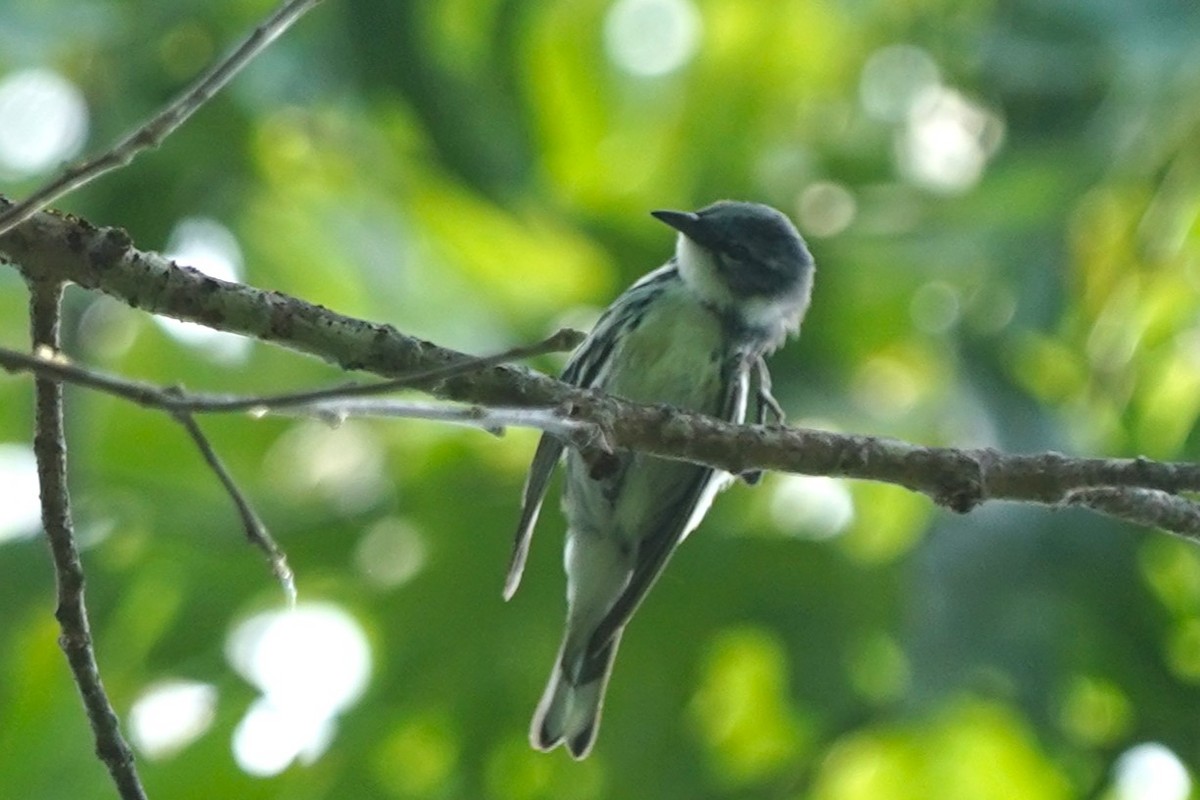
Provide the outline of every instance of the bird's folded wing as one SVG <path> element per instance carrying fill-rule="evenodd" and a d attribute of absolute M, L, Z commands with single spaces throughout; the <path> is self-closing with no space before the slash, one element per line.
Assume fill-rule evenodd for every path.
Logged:
<path fill-rule="evenodd" d="M 602 652 L 618 631 L 624 627 L 661 573 L 674 550 L 687 531 L 687 524 L 714 472 L 711 468 L 697 466 L 687 491 L 675 503 L 664 507 L 656 523 L 655 534 L 641 542 L 637 551 L 637 561 L 627 586 L 597 626 L 588 643 L 587 652 L 593 654 Z"/>
<path fill-rule="evenodd" d="M 711 501 L 711 496 L 705 500 L 704 496 L 713 481 L 720 480 L 712 467 L 695 466 L 693 477 L 675 502 L 664 506 L 651 526 L 653 533 L 641 541 L 637 549 L 636 562 L 629 582 L 592 634 L 586 651 L 598 654 L 628 621 L 660 574 L 676 547 L 698 521 L 692 519 L 699 503 Z M 740 360 L 734 360 L 725 371 L 721 418 L 735 422 L 744 421 L 749 387 L 748 372 Z"/>
<path fill-rule="evenodd" d="M 521 516 L 515 533 L 513 549 L 502 596 L 506 600 L 511 599 L 519 585 L 527 557 L 533 531 L 551 476 L 564 448 L 563 442 L 548 434 L 543 434 L 537 446 L 524 490 Z"/>

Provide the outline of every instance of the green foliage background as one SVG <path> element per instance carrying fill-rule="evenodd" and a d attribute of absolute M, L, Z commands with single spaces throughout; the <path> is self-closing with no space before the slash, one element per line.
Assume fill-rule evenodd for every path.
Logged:
<path fill-rule="evenodd" d="M 701 46 L 681 68 L 657 77 L 630 75 L 605 49 L 606 2 L 327 0 L 160 149 L 63 203 L 98 224 L 123 225 L 142 248 L 161 249 L 180 218 L 213 217 L 237 235 L 249 281 L 471 352 L 492 352 L 582 319 L 670 253 L 671 235 L 645 212 L 738 196 L 799 212 L 806 187 L 830 181 L 854 199 L 855 217 L 831 236 L 809 235 L 820 273 L 804 335 L 773 360 L 778 395 L 794 420 L 929 443 L 1192 460 L 1200 453 L 1200 329 L 1196 312 L 1200 269 L 1200 9 L 1181 0 L 780 0 L 696 0 Z M 596 753 L 584 764 L 527 750 L 524 731 L 556 648 L 563 606 L 558 510 L 544 514 L 521 593 L 506 606 L 499 595 L 531 433 L 499 438 L 422 423 L 355 424 L 336 434 L 286 419 L 208 418 L 201 422 L 291 557 L 303 600 L 336 602 L 365 628 L 372 652 L 372 679 L 317 760 L 266 779 L 245 775 L 232 759 L 230 736 L 256 694 L 223 654 L 231 627 L 281 600 L 259 557 L 243 543 L 233 510 L 178 429 L 160 416 L 78 390 L 68 396 L 72 466 L 98 656 L 116 707 L 124 717 L 145 687 L 169 677 L 208 681 L 219 690 L 213 727 L 178 754 L 138 761 L 152 798 L 880 798 L 1117 797 L 1113 764 L 1134 744 L 1162 742 L 1192 770 L 1200 766 L 1200 552 L 1177 540 L 1074 512 L 991 505 L 959 519 L 893 487 L 853 484 L 854 521 L 838 536 L 819 536 L 806 517 L 771 512 L 791 486 L 781 477 L 729 491 L 678 556 L 626 635 Z M 0 72 L 49 66 L 78 84 L 89 101 L 93 152 L 147 116 L 267 12 L 268 0 L 49 0 L 0 4 Z M 0 545 L 0 783 L 7 797 L 111 797 L 55 636 L 52 575 L 43 542 L 32 537 Z M 1002 120 L 1003 136 L 977 184 L 942 192 L 907 177 L 897 153 L 907 122 L 872 117 L 859 98 L 864 66 L 880 49 L 900 42 L 922 48 L 950 87 Z M 79 291 L 69 295 L 67 337 L 75 358 L 130 377 L 215 391 L 274 392 L 338 380 L 324 364 L 255 343 L 244 363 L 225 363 L 170 337 L 143 314 Z M 426 555 L 409 581 L 383 589 L 361 567 L 356 548 L 382 522 L 405 529 Z M 0 441 L 29 442 L 30 381 L 0 377 Z M 0 271 L 0 342 L 25 346 L 24 288 L 13 269 Z M 0 187 L 18 198 L 38 183 L 32 178 Z M 315 451 L 348 467 L 312 468 Z"/>

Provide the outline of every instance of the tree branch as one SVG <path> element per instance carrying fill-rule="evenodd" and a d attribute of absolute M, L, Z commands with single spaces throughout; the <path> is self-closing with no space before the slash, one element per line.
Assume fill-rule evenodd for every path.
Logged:
<path fill-rule="evenodd" d="M 1167 530 L 1193 542 L 1200 542 L 1200 504 L 1182 497 L 1157 490 L 1105 487 L 1080 489 L 1070 492 L 1066 500 L 1067 504 L 1082 506 L 1117 518 Z"/>
<path fill-rule="evenodd" d="M 0 235 L 30 219 L 60 197 L 83 186 L 101 175 L 127 165 L 143 151 L 155 148 L 172 133 L 275 39 L 321 0 L 286 0 L 237 47 L 198 78 L 190 87 L 152 118 L 100 156 L 72 166 L 21 203 L 0 212 Z"/>
<path fill-rule="evenodd" d="M 1200 465 L 1133 459 L 1072 458 L 1061 454 L 1007 455 L 988 449 L 967 450 L 920 446 L 888 438 L 846 435 L 779 426 L 735 425 L 692 412 L 644 406 L 576 388 L 524 368 L 502 365 L 449 376 L 435 370 L 473 362 L 470 356 L 401 334 L 392 327 L 348 317 L 283 294 L 219 280 L 172 262 L 155 253 L 136 250 L 123 230 L 98 228 L 77 218 L 44 212 L 0 238 L 0 250 L 30 278 L 68 280 L 115 297 L 132 306 L 267 341 L 322 358 L 346 369 L 369 371 L 387 377 L 419 376 L 406 384 L 446 399 L 484 406 L 562 408 L 573 418 L 599 425 L 609 446 L 711 465 L 737 474 L 754 468 L 889 482 L 927 495 L 952 510 L 965 513 L 983 501 L 1001 499 L 1055 505 L 1065 503 L 1074 489 L 1104 487 L 1135 487 L 1173 493 L 1200 491 Z"/>
<path fill-rule="evenodd" d="M 143 800 L 146 796 L 135 767 L 133 753 L 121 734 L 118 718 L 104 689 L 94 653 L 84 595 L 84 573 L 75 540 L 66 475 L 66 446 L 63 419 L 63 385 L 52 378 L 38 377 L 35 381 L 35 429 L 34 446 L 41 495 L 42 517 L 53 560 L 57 585 L 57 618 L 62 632 L 59 640 L 82 698 L 95 741 L 96 753 L 109 770 L 121 797 L 127 800 Z M 59 345 L 61 282 L 51 281 L 29 281 L 31 330 L 34 348 L 56 351 Z"/>

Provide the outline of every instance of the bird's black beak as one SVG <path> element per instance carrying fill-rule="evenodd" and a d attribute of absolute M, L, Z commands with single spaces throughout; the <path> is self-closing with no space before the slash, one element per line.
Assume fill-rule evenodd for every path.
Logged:
<path fill-rule="evenodd" d="M 711 237 L 707 235 L 707 228 L 699 215 L 693 212 L 687 212 L 668 210 L 655 210 L 650 212 L 652 216 L 700 244 L 706 244 Z"/>

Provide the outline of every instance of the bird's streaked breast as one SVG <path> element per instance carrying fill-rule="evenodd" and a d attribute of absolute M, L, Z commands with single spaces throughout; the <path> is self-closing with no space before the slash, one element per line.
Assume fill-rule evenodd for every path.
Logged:
<path fill-rule="evenodd" d="M 626 332 L 617 346 L 599 388 L 635 402 L 668 404 L 712 414 L 720 411 L 723 400 L 723 362 L 726 357 L 726 343 L 720 318 L 710 310 L 699 304 L 680 283 L 663 290 L 636 327 Z"/>

